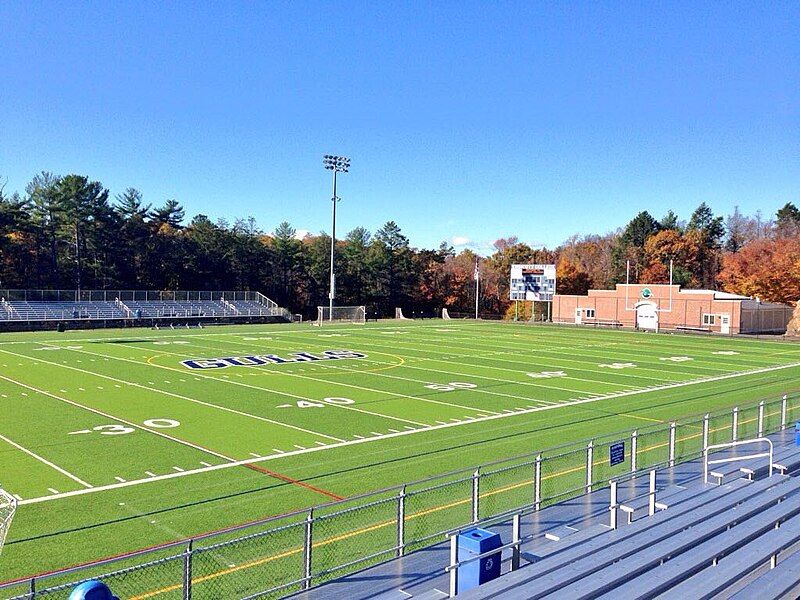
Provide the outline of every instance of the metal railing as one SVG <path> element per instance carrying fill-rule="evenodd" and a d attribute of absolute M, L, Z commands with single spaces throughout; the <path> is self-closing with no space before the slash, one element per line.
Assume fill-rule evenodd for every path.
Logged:
<path fill-rule="evenodd" d="M 310 588 L 336 578 L 441 542 L 446 534 L 476 522 L 510 515 L 523 509 L 534 512 L 633 475 L 703 457 L 705 448 L 740 437 L 751 428 L 766 435 L 786 428 L 788 422 L 800 420 L 800 394 L 703 415 L 691 416 L 626 432 L 615 433 L 425 479 L 243 525 L 92 564 L 0 584 L 0 597 L 22 599 L 66 597 L 65 590 L 91 577 L 103 580 L 122 598 L 277 598 Z M 620 442 L 624 444 L 622 461 L 618 463 Z M 611 458 L 612 445 L 617 454 L 613 466 Z M 15 542 L 6 541 L 6 551 Z"/>
<path fill-rule="evenodd" d="M 768 476 L 772 478 L 774 460 L 773 462 L 774 449 L 772 441 L 767 438 L 759 437 L 759 438 L 716 444 L 708 446 L 704 449 L 703 458 L 703 481 L 708 484 L 709 467 L 710 465 L 758 459 L 759 458 L 768 458 Z M 715 450 L 738 447 L 743 445 L 764 444 L 765 442 L 768 446 L 768 451 L 759 453 L 744 455 L 737 455 L 713 460 L 709 459 L 709 455 Z"/>

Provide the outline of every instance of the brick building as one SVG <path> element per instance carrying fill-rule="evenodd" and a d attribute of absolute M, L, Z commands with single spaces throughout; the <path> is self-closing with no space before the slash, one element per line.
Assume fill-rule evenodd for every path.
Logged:
<path fill-rule="evenodd" d="M 614 290 L 590 290 L 586 296 L 555 294 L 552 305 L 552 320 L 556 322 L 603 326 L 629 327 L 647 330 L 673 329 L 714 332 L 725 334 L 748 333 L 784 333 L 792 314 L 792 307 L 781 304 L 763 302 L 743 296 L 710 290 L 685 290 L 677 285 L 655 284 L 618 284 Z"/>

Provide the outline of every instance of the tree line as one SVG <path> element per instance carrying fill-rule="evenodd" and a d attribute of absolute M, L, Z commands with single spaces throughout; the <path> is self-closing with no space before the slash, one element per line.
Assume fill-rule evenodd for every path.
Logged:
<path fill-rule="evenodd" d="M 458 252 L 445 241 L 436 249 L 414 248 L 393 220 L 374 232 L 358 226 L 336 243 L 336 304 L 367 304 L 387 316 L 398 306 L 428 314 L 447 306 L 452 312 L 471 312 L 474 306 L 474 267 L 479 260 L 481 275 L 480 310 L 487 314 L 510 314 L 513 308 L 507 298 L 511 263 L 557 263 L 558 292 L 583 294 L 590 288 L 605 288 L 621 282 L 666 283 L 671 260 L 674 281 L 684 286 L 721 289 L 783 303 L 800 299 L 800 210 L 789 202 L 772 217 L 734 213 L 723 218 L 702 202 L 686 222 L 670 211 L 659 220 L 644 210 L 616 232 L 571 237 L 555 249 L 533 248 L 514 237 L 498 239 L 490 256 L 481 257 L 469 248 Z M 316 306 L 327 304 L 331 236 L 322 233 L 298 239 L 296 230 L 286 221 L 267 233 L 251 218 L 213 221 L 201 213 L 188 220 L 181 203 L 171 198 L 154 207 L 133 187 L 113 197 L 101 183 L 81 175 L 58 176 L 45 172 L 34 177 L 22 193 L 0 190 L 0 288 L 207 290 L 259 290 L 294 312 L 314 315 Z"/>

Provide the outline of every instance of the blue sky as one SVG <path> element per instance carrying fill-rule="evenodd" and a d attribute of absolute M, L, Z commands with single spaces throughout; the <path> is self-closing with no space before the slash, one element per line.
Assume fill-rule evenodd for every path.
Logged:
<path fill-rule="evenodd" d="M 114 195 L 133 185 L 153 204 L 175 197 L 192 214 L 231 218 L 253 215 L 266 231 L 284 220 L 309 231 L 330 230 L 330 180 L 320 161 L 325 152 L 351 156 L 352 172 L 340 178 L 339 232 L 363 225 L 373 230 L 389 219 L 396 220 L 416 246 L 434 247 L 445 238 L 486 248 L 495 238 L 514 235 L 532 244 L 556 245 L 574 233 L 609 232 L 645 208 L 658 217 L 671 208 L 685 218 L 703 200 L 723 215 L 739 205 L 742 211 L 772 213 L 787 201 L 800 202 L 800 10 L 799 3 L 605 2 L 162 2 L 6 2 L 0 8 L 0 176 L 8 180 L 7 190 L 20 190 L 37 171 L 86 174 L 104 183 Z"/>

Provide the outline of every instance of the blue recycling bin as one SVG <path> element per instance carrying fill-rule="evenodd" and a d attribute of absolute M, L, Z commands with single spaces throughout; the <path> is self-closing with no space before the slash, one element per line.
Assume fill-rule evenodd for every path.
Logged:
<path fill-rule="evenodd" d="M 483 583 L 493 580 L 500 575 L 501 559 L 501 551 L 464 565 L 458 569 L 458 579 L 457 594 L 476 587 Z M 459 562 L 490 551 L 503 545 L 499 534 L 479 528 L 474 528 L 465 531 L 458 535 L 457 541 Z"/>
<path fill-rule="evenodd" d="M 796 422 L 795 431 L 795 441 L 797 446 L 800 446 L 800 422 Z"/>
<path fill-rule="evenodd" d="M 91 580 L 80 584 L 73 589 L 68 600 L 119 600 L 104 583 L 96 580 Z"/>

